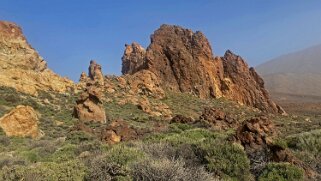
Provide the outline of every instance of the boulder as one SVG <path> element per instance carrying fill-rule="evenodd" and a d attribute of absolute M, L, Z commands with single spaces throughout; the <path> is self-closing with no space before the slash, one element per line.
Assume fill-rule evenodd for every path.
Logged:
<path fill-rule="evenodd" d="M 257 149 L 264 146 L 272 144 L 272 140 L 277 134 L 277 132 L 274 124 L 271 120 L 264 116 L 260 116 L 260 117 L 251 118 L 251 119 L 244 121 L 242 125 L 237 129 L 236 134 L 236 138 L 244 147 L 252 149 Z"/>
<path fill-rule="evenodd" d="M 101 133 L 101 140 L 110 144 L 118 143 L 118 142 L 122 141 L 126 141 L 136 139 L 138 136 L 137 131 L 132 128 L 128 125 L 128 123 L 122 120 L 118 120 L 111 122 Z"/>
<path fill-rule="evenodd" d="M 230 128 L 236 128 L 238 127 L 240 123 L 238 120 L 234 119 L 232 115 L 226 113 L 222 110 L 214 108 L 211 108 L 207 107 L 206 109 L 205 107 L 201 115 L 197 121 L 198 122 L 204 123 L 207 124 L 212 127 L 219 130 L 226 130 Z"/>
<path fill-rule="evenodd" d="M 25 106 L 19 105 L 1 118 L 0 119 L 0 126 L 3 130 L 7 136 L 31 137 L 34 138 L 41 136 L 41 132 L 38 127 L 39 116 L 33 108 L 29 106 Z"/>
<path fill-rule="evenodd" d="M 90 86 L 85 89 L 85 90 L 79 97 L 77 101 L 75 102 L 77 103 L 74 109 L 74 111 L 73 115 L 81 121 L 91 121 L 105 123 L 106 121 L 106 116 L 105 111 L 103 105 L 103 94 L 100 89 L 94 86 Z"/>

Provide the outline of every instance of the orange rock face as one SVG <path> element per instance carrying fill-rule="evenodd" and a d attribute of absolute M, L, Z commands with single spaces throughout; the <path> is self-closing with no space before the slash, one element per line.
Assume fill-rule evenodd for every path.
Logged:
<path fill-rule="evenodd" d="M 106 122 L 106 116 L 104 108 L 102 104 L 103 96 L 100 89 L 96 87 L 92 86 L 86 88 L 84 92 L 80 95 L 79 99 L 76 102 L 77 104 L 74 109 L 74 117 L 78 118 L 81 121 L 92 121 L 104 123 Z"/>
<path fill-rule="evenodd" d="M 146 51 L 138 44 L 127 45 L 123 58 L 123 67 L 122 72 L 125 74 L 134 74 L 143 70 L 148 70 L 154 73 L 159 80 L 163 88 L 176 91 L 191 93 L 202 98 L 215 98 L 224 97 L 242 104 L 258 108 L 264 112 L 279 113 L 284 113 L 284 111 L 272 101 L 271 101 L 267 92 L 264 87 L 264 82 L 258 75 L 253 68 L 249 68 L 245 62 L 241 57 L 234 54 L 228 50 L 223 57 L 214 57 L 210 43 L 201 31 L 195 32 L 178 26 L 162 25 L 151 37 L 151 42 Z"/>
<path fill-rule="evenodd" d="M 137 43 L 133 43 L 130 45 L 125 45 L 126 49 L 125 48 L 124 54 L 122 58 L 122 73 L 125 74 L 132 74 L 138 70 L 141 69 L 144 64 L 145 57 L 146 51 L 144 48 Z"/>
<path fill-rule="evenodd" d="M 7 114 L 6 114 L 1 118 L 0 119 L 0 127 L 3 129 L 7 136 L 15 136 L 26 137 L 31 136 L 29 137 L 35 138 L 40 136 L 40 131 L 38 127 L 38 122 L 39 118 L 37 114 L 33 108 L 29 106 L 17 106 L 16 108 L 12 110 Z"/>
<path fill-rule="evenodd" d="M 13 23 L 8 22 L 0 21 L 0 85 L 14 88 L 19 91 L 25 93 L 33 95 L 37 95 L 39 90 L 48 91 L 53 91 L 62 93 L 73 89 L 74 85 L 72 81 L 66 78 L 62 78 L 47 68 L 47 64 L 45 60 L 30 46 L 24 36 L 20 27 Z"/>

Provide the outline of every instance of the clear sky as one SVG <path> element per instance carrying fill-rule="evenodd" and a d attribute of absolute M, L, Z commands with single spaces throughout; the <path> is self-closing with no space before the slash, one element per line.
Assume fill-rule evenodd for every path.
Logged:
<path fill-rule="evenodd" d="M 215 55 L 223 55 L 226 49 L 230 49 L 245 58 L 251 66 L 255 66 L 263 62 L 283 54 L 301 49 L 321 43 L 321 0 L 315 0 L 178 0 L 75 0 L 0 0 L 0 19 L 15 22 L 21 26 L 30 44 L 47 60 L 49 67 L 58 73 L 77 81 L 82 71 L 87 71 L 90 59 L 95 59 L 103 66 L 104 74 L 120 74 L 121 66 L 121 57 L 123 53 L 125 43 L 138 42 L 144 47 L 148 47 L 150 34 L 162 24 L 177 24 L 195 31 L 200 30 L 205 34 L 211 43 Z"/>

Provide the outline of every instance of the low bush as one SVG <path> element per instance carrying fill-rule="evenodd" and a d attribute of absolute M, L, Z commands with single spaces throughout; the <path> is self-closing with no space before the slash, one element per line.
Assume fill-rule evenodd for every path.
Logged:
<path fill-rule="evenodd" d="M 206 164 L 206 168 L 210 171 L 221 177 L 226 178 L 235 178 L 243 180 L 247 180 L 251 179 L 250 166 L 250 162 L 245 152 L 242 148 L 243 147 L 227 142 L 213 142 L 209 143 L 203 143 L 200 147 L 199 155 L 202 155 Z"/>
<path fill-rule="evenodd" d="M 76 160 L 70 160 L 72 161 L 64 162 L 59 164 L 54 162 L 40 163 L 29 166 L 22 166 L 4 167 L 0 172 L 0 180 L 13 181 L 21 180 L 30 181 L 36 181 L 59 180 L 83 180 L 85 173 L 85 169 L 84 165 L 80 162 Z"/>
<path fill-rule="evenodd" d="M 321 157 L 321 129 L 317 129 L 319 130 L 315 130 L 298 134 L 290 136 L 287 139 L 287 143 L 289 148 L 296 150 L 303 151 L 307 151 L 315 156 Z"/>
<path fill-rule="evenodd" d="M 112 162 L 111 162 L 104 156 L 99 156 L 91 160 L 90 164 L 88 165 L 89 169 L 87 174 L 86 176 L 86 180 L 91 181 L 103 181 L 112 180 L 112 178 L 117 177 L 126 177 L 128 174 L 128 170 L 120 165 L 116 163 Z"/>
<path fill-rule="evenodd" d="M 172 160 L 164 158 L 165 159 L 149 159 L 136 163 L 131 166 L 133 180 L 138 181 L 144 180 L 157 181 L 166 181 L 189 180 L 194 180 L 209 181 L 214 179 L 213 175 L 212 175 L 207 172 L 201 167 L 196 167 L 192 168 L 190 167 L 186 167 L 185 163 L 181 160 Z"/>
<path fill-rule="evenodd" d="M 144 157 L 144 153 L 136 148 L 127 146 L 122 144 L 118 144 L 120 145 L 114 145 L 111 149 L 106 152 L 106 159 L 111 162 L 116 163 L 123 166 L 126 166 L 131 163 L 139 160 L 143 158 Z"/>
<path fill-rule="evenodd" d="M 258 181 L 270 181 L 274 180 L 281 181 L 299 181 L 304 179 L 304 173 L 302 169 L 288 163 L 269 163 L 265 168 L 262 173 L 259 177 Z"/>
<path fill-rule="evenodd" d="M 74 158 L 78 156 L 76 154 L 77 146 L 72 144 L 66 144 L 58 149 L 52 154 L 48 157 L 47 161 L 59 162 L 63 162 L 74 159 Z"/>
<path fill-rule="evenodd" d="M 0 169 L 4 168 L 2 167 L 7 167 L 15 165 L 26 165 L 26 161 L 23 159 L 19 157 L 14 157 L 6 155 L 1 155 L 0 158 Z"/>
<path fill-rule="evenodd" d="M 157 134 L 152 136 L 145 139 L 145 142 L 152 143 L 162 142 L 166 142 L 174 146 L 177 146 L 183 144 L 197 144 L 202 142 L 206 140 L 214 140 L 221 137 L 220 133 L 214 133 L 208 130 L 204 129 L 197 128 L 195 129 L 190 129 L 180 133 L 175 133 Z"/>

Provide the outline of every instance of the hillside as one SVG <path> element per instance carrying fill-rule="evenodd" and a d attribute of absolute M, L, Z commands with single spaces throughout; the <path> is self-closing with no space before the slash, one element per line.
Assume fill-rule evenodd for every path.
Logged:
<path fill-rule="evenodd" d="M 262 75 L 265 81 L 265 85 L 270 92 L 283 93 L 302 95 L 309 95 L 320 96 L 321 94 L 321 45 L 319 45 L 279 57 L 256 67 L 256 68 L 260 75 Z"/>
<path fill-rule="evenodd" d="M 0 180 L 11 181 L 21 180 L 30 181 L 71 181 L 136 181 L 145 180 L 166 181 L 189 180 L 202 181 L 225 180 L 290 180 L 321 180 L 321 115 L 308 114 L 286 115 L 282 108 L 273 102 L 265 88 L 262 78 L 242 58 L 228 50 L 223 57 L 213 55 L 212 48 L 204 34 L 173 25 L 163 25 L 151 35 L 151 44 L 145 49 L 136 43 L 126 46 L 122 60 L 124 76 L 103 75 L 102 71 L 103 67 L 94 60 L 90 61 L 88 72 L 81 73 L 79 83 L 75 84 L 53 73 L 47 74 L 48 69 L 38 53 L 28 44 L 25 38 L 21 42 L 22 30 L 17 38 L 10 27 L 19 28 L 14 24 L 5 22 L 11 26 L 0 29 L 4 37 L 0 41 L 0 68 L 7 74 L 0 73 L 0 121 Z M 13 76 L 15 71 L 30 73 Z M 33 91 L 22 88 L 30 85 Z"/>

